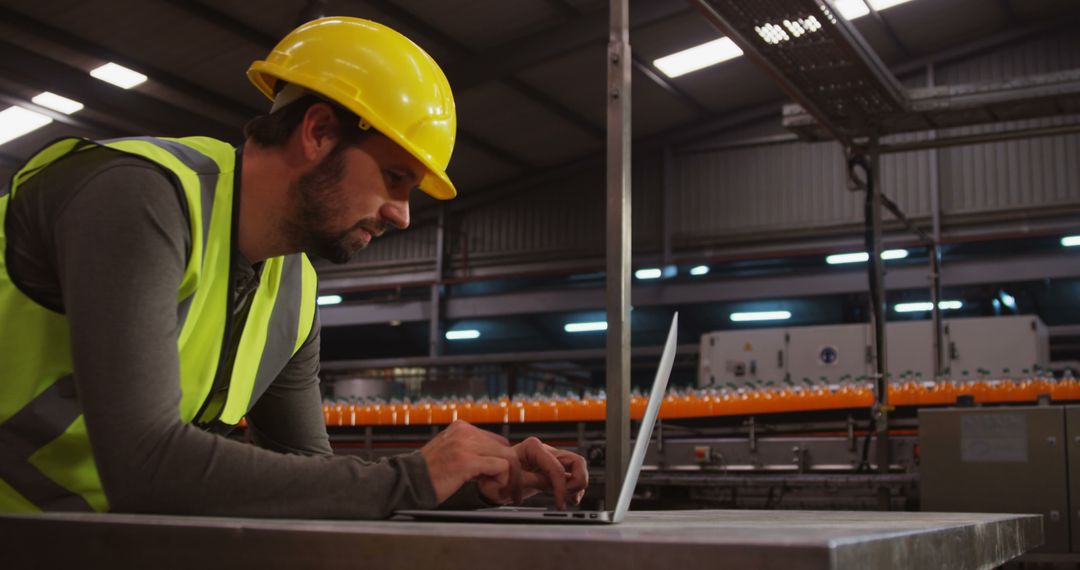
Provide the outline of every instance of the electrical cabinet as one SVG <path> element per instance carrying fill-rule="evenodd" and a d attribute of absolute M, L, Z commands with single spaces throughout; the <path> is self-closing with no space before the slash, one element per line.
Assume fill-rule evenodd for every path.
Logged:
<path fill-rule="evenodd" d="M 774 381 L 783 379 L 787 370 L 786 330 L 778 328 L 737 331 L 724 331 L 705 334 L 701 339 L 699 370 L 699 387 L 720 386 L 733 383 L 738 384 L 759 380 Z"/>
<path fill-rule="evenodd" d="M 922 511 L 1042 514 L 1045 542 L 1036 552 L 1059 553 L 1069 552 L 1071 542 L 1069 496 L 1070 482 L 1066 465 L 1077 461 L 1076 445 L 1070 446 L 1066 440 L 1066 409 L 1059 406 L 1027 407 L 923 409 L 919 412 L 920 477 L 920 498 Z"/>

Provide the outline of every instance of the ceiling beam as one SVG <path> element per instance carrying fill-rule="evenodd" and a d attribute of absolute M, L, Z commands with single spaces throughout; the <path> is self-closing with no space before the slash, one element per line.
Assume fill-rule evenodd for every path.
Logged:
<path fill-rule="evenodd" d="M 132 131 L 118 128 L 83 116 L 75 115 L 68 115 L 36 104 L 31 100 L 0 89 L 0 103 L 7 105 L 17 105 L 46 116 L 59 123 L 82 129 L 96 132 L 105 137 L 125 136 L 136 134 Z"/>
<path fill-rule="evenodd" d="M 882 26 L 887 36 L 904 58 L 909 59 L 914 57 L 910 50 L 900 38 L 894 29 L 884 18 L 882 14 L 869 3 L 864 0 L 864 3 L 870 11 L 870 15 L 878 24 Z"/>
<path fill-rule="evenodd" d="M 164 1 L 187 14 L 235 35 L 242 37 L 248 41 L 265 49 L 270 50 L 275 46 L 281 38 L 264 32 L 221 10 L 205 4 L 199 0 L 164 0 Z"/>
<path fill-rule="evenodd" d="M 83 102 L 88 108 L 114 116 L 130 124 L 138 125 L 146 134 L 176 136 L 185 135 L 204 135 L 238 143 L 241 137 L 240 127 L 224 124 L 134 90 L 125 90 L 91 77 L 86 71 L 55 60 L 0 39 L 0 72 L 27 87 L 54 92 Z"/>
<path fill-rule="evenodd" d="M 68 30 L 64 30 L 30 17 L 5 6 L 0 6 L 0 20 L 19 29 L 44 39 L 51 43 L 69 50 L 85 54 L 104 61 L 110 61 L 148 75 L 156 83 L 197 100 L 202 104 L 218 108 L 236 115 L 242 120 L 246 120 L 256 115 L 264 113 L 266 109 L 257 109 L 247 104 L 210 90 L 194 82 L 176 75 L 164 69 L 111 50 L 83 38 Z"/>
<path fill-rule="evenodd" d="M 424 36 L 430 38 L 443 47 L 452 51 L 459 57 L 472 58 L 477 56 L 478 52 L 410 12 L 388 0 L 366 0 L 366 2 L 385 14 L 399 21 Z M 532 100 L 550 112 L 570 123 L 596 140 L 603 140 L 605 135 L 604 129 L 587 118 L 557 101 L 547 94 L 515 77 L 508 76 L 501 79 L 512 89 Z M 451 84 L 457 89 L 463 89 L 450 77 Z"/>
<path fill-rule="evenodd" d="M 606 45 L 609 32 L 608 12 L 606 5 L 601 9 L 592 11 L 550 28 L 488 48 L 482 53 L 465 61 L 447 66 L 446 72 L 456 89 L 466 89 L 491 81 L 499 80 L 516 75 L 523 70 L 536 66 L 589 45 Z M 630 10 L 631 28 L 641 27 L 691 11 L 686 5 L 678 2 L 646 0 L 633 2 Z"/>
<path fill-rule="evenodd" d="M 716 114 L 686 92 L 662 76 L 660 71 L 656 69 L 653 65 L 642 59 L 637 53 L 632 54 L 632 66 L 662 89 L 686 105 L 692 108 L 700 114 L 706 116 Z"/>

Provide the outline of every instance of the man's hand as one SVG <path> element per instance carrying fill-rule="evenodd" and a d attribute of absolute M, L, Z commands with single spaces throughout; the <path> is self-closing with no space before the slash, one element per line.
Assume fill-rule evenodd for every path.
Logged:
<path fill-rule="evenodd" d="M 519 504 L 526 498 L 542 491 L 552 492 L 558 509 L 565 508 L 567 495 L 575 505 L 580 503 L 588 484 L 588 474 L 585 460 L 579 455 L 543 444 L 538 438 L 531 437 L 512 447 L 505 438 L 461 421 L 455 421 L 419 450 L 426 459 L 438 502 L 443 502 L 457 491 L 467 481 L 476 480 L 480 491 L 487 499 L 500 504 Z"/>
<path fill-rule="evenodd" d="M 531 437 L 512 447 L 521 465 L 521 489 L 512 495 L 517 503 L 541 491 L 552 492 L 557 509 L 564 510 L 567 496 L 574 505 L 579 504 L 588 485 L 588 473 L 585 459 L 575 453 L 554 448 L 542 443 L 537 437 Z M 507 494 L 499 489 L 497 481 L 483 478 L 477 482 L 481 493 L 491 501 L 506 503 L 501 498 Z"/>
<path fill-rule="evenodd" d="M 466 422 L 457 419 L 419 450 L 426 460 L 438 502 L 441 503 L 455 493 L 465 482 L 475 479 L 488 483 L 492 493 L 489 498 L 499 503 L 520 502 L 522 466 L 518 457 L 505 438 L 482 429 L 477 428 Z"/>

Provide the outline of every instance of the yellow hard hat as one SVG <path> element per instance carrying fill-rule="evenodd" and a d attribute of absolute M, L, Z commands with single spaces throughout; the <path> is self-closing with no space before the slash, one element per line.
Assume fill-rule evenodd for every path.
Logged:
<path fill-rule="evenodd" d="M 255 61 L 247 71 L 248 77 L 261 92 L 273 101 L 278 80 L 300 86 L 338 103 L 359 116 L 361 128 L 373 127 L 417 158 L 427 168 L 419 188 L 439 200 L 456 197 L 456 190 L 445 171 L 451 157 L 456 135 L 456 109 L 450 85 L 440 67 L 423 49 L 401 34 L 377 22 L 351 17 L 326 17 L 303 24 L 283 38 L 265 60 Z"/>

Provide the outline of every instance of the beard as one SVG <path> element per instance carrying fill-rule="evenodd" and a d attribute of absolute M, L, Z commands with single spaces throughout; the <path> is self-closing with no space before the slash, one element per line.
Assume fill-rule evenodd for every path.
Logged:
<path fill-rule="evenodd" d="M 289 229 L 294 244 L 298 243 L 305 252 L 336 264 L 345 264 L 369 242 L 355 234 L 357 229 L 364 229 L 373 237 L 385 231 L 385 223 L 373 218 L 364 218 L 345 230 L 334 230 L 334 221 L 345 208 L 347 192 L 341 185 L 345 169 L 344 144 L 339 143 L 322 161 L 308 172 L 300 176 L 294 184 L 292 193 L 296 200 L 298 216 Z"/>

